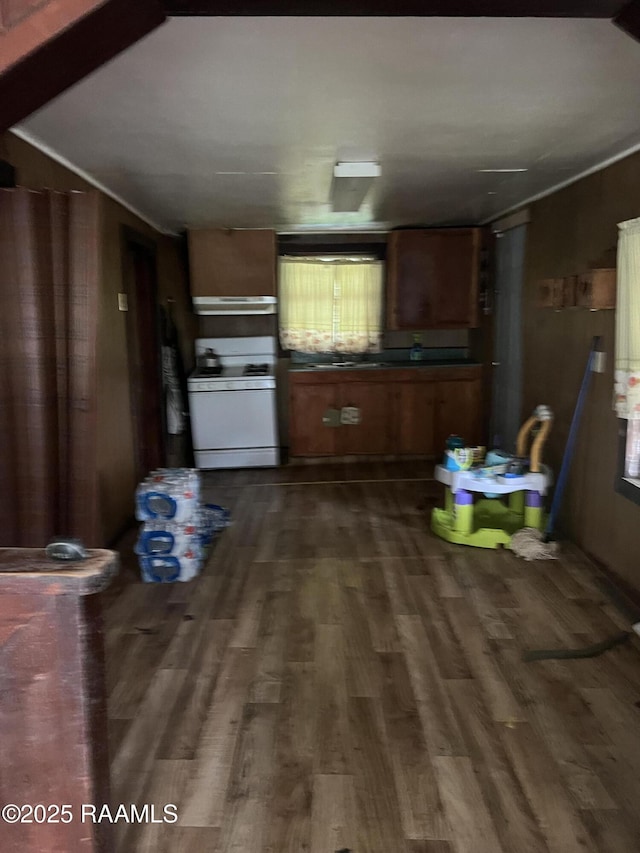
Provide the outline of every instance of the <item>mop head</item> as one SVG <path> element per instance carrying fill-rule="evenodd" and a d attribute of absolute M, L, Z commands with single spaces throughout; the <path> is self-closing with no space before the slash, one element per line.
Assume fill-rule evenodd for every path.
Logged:
<path fill-rule="evenodd" d="M 543 535 L 538 529 L 527 527 L 520 530 L 513 534 L 510 547 L 513 552 L 527 561 L 550 559 L 558 559 L 558 544 L 554 542 L 547 543 L 543 542 Z"/>

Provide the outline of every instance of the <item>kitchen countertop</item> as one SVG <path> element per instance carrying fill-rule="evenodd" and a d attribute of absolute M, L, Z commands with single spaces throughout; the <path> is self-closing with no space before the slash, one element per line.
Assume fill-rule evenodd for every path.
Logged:
<path fill-rule="evenodd" d="M 331 371 L 336 372 L 347 372 L 361 370 L 372 372 L 377 370 L 400 369 L 406 369 L 464 367 L 482 366 L 482 363 L 471 359 L 443 359 L 439 360 L 405 361 L 379 361 L 358 363 L 351 366 L 336 366 L 330 363 L 319 363 L 313 366 L 307 363 L 290 363 L 289 372 L 305 372 L 314 373 Z"/>

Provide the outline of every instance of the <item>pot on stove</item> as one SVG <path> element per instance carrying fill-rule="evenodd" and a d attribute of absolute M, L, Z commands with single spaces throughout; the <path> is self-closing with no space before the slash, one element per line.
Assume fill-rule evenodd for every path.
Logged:
<path fill-rule="evenodd" d="M 212 348 L 207 348 L 198 355 L 197 362 L 200 369 L 210 370 L 218 368 L 221 365 L 220 358 Z"/>

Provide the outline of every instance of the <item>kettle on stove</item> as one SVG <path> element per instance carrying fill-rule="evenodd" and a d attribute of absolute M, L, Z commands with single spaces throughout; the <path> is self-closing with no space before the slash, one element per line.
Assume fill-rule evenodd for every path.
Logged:
<path fill-rule="evenodd" d="M 201 369 L 210 370 L 218 368 L 222 365 L 219 357 L 215 351 L 211 348 L 207 348 L 198 355 L 197 360 L 198 367 Z"/>

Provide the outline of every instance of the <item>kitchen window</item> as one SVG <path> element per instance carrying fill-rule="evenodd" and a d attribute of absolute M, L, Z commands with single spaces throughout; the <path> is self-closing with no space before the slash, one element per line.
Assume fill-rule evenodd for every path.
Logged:
<path fill-rule="evenodd" d="M 633 482 L 635 486 L 640 486 L 640 420 L 636 420 L 628 421 L 627 428 L 625 455 L 625 469 L 624 474 L 625 478 Z"/>
<path fill-rule="evenodd" d="M 640 219 L 633 219 L 619 224 L 617 275 L 615 362 L 615 411 L 621 420 L 617 490 L 640 504 Z"/>
<path fill-rule="evenodd" d="M 619 420 L 619 436 L 618 461 L 616 483 L 616 492 L 640 505 L 640 420 Z"/>
<path fill-rule="evenodd" d="M 282 256 L 279 262 L 279 292 L 280 340 L 283 348 L 306 353 L 362 353 L 381 350 L 384 263 L 375 257 L 315 256 L 303 257 Z"/>

